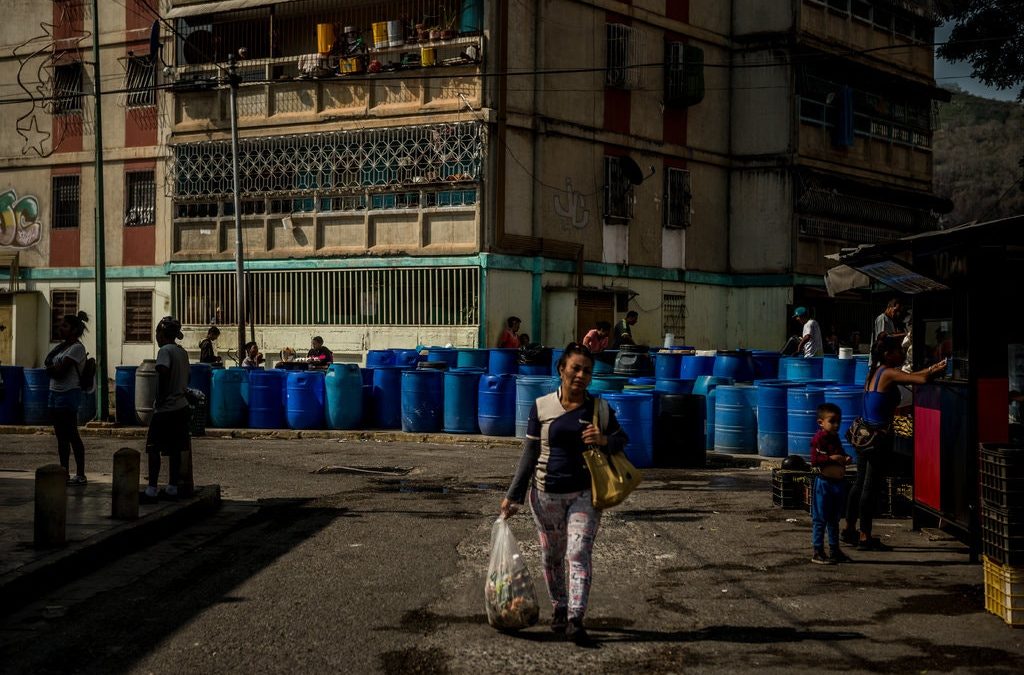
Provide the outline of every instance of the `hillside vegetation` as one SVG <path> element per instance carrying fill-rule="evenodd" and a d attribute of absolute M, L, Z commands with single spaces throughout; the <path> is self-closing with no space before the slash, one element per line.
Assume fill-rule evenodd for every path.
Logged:
<path fill-rule="evenodd" d="M 939 104 L 937 128 L 933 136 L 934 190 L 936 195 L 953 200 L 954 210 L 940 218 L 941 226 L 946 227 L 974 220 L 982 221 L 1024 214 L 1024 188 L 1020 181 L 1024 172 L 1024 107 L 1017 103 L 999 101 L 974 96 L 954 89 L 951 103 Z"/>

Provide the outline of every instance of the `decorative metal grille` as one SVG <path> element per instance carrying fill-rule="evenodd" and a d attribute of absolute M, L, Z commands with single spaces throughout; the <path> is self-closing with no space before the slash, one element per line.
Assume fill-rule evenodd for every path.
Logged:
<path fill-rule="evenodd" d="M 686 306 L 685 302 L 686 296 L 681 294 L 667 294 L 663 295 L 662 307 L 663 321 L 663 333 L 673 333 L 676 340 L 685 343 L 685 324 Z"/>
<path fill-rule="evenodd" d="M 692 197 L 689 171 L 670 167 L 666 172 L 665 221 L 665 228 L 684 228 L 689 226 L 691 222 L 691 205 Z"/>
<path fill-rule="evenodd" d="M 52 227 L 56 229 L 67 228 L 79 228 L 80 216 L 80 175 L 74 174 L 70 175 L 54 176 L 52 180 L 53 219 Z"/>
<path fill-rule="evenodd" d="M 896 239 L 905 233 L 878 227 L 852 224 L 820 218 L 806 217 L 798 217 L 799 233 L 803 236 L 824 238 L 839 241 L 862 243 L 874 243 Z"/>
<path fill-rule="evenodd" d="M 330 270 L 259 271 L 247 272 L 247 313 L 256 325 L 303 326 L 326 325 L 385 326 L 473 326 L 479 323 L 479 267 L 440 267 Z M 237 321 L 235 298 L 235 276 L 233 272 L 172 273 L 172 301 L 175 312 L 186 326 L 203 326 L 213 323 L 232 324 Z"/>
<path fill-rule="evenodd" d="M 54 66 L 53 93 L 54 98 L 53 107 L 55 115 L 75 114 L 82 112 L 83 78 L 82 65 L 79 61 L 67 64 Z"/>
<path fill-rule="evenodd" d="M 151 225 L 155 223 L 155 213 L 156 195 L 154 171 L 150 170 L 126 173 L 125 206 L 124 226 L 132 226 Z"/>
<path fill-rule="evenodd" d="M 127 91 L 124 95 L 124 104 L 130 108 L 151 106 L 155 105 L 155 68 L 149 56 L 129 56 L 125 62 L 125 76 L 124 87 Z"/>
<path fill-rule="evenodd" d="M 306 135 L 243 139 L 240 143 L 239 167 L 242 196 L 286 195 L 327 196 L 387 187 L 445 183 L 476 182 L 481 177 L 485 131 L 484 125 L 477 122 L 359 130 Z M 232 195 L 231 145 L 228 141 L 174 145 L 170 172 L 175 200 L 209 199 Z"/>
<path fill-rule="evenodd" d="M 51 309 L 50 342 L 57 342 L 61 340 L 58 329 L 65 315 L 75 315 L 78 311 L 78 291 L 74 290 L 51 290 Z"/>
<path fill-rule="evenodd" d="M 604 217 L 606 221 L 620 223 L 626 222 L 633 217 L 633 194 L 632 185 L 626 177 L 621 167 L 621 158 L 605 156 L 605 172 L 606 176 L 604 208 Z"/>
<path fill-rule="evenodd" d="M 635 89 L 640 87 L 642 83 L 642 69 L 638 66 L 642 65 L 642 46 L 639 32 L 631 26 L 621 24 L 609 23 L 607 27 L 607 51 L 606 86 L 625 89 Z"/>
<path fill-rule="evenodd" d="M 153 291 L 149 289 L 133 289 L 125 291 L 125 330 L 124 339 L 125 343 L 151 343 L 154 338 L 153 327 Z"/>

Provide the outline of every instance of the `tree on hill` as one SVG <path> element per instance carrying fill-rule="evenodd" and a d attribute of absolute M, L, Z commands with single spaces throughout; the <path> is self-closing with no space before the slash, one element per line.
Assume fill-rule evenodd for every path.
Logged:
<path fill-rule="evenodd" d="M 955 23 L 947 42 L 938 48 L 938 55 L 949 61 L 969 61 L 973 69 L 972 76 L 989 86 L 993 86 L 1001 90 L 1019 88 L 1016 98 L 1024 103 L 1024 3 L 1020 0 L 937 0 L 936 12 L 941 19 Z"/>

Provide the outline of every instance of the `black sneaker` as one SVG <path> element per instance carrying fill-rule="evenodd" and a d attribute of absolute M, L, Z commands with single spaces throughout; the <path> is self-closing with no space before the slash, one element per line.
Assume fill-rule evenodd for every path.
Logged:
<path fill-rule="evenodd" d="M 826 556 L 823 549 L 815 549 L 815 550 L 811 558 L 811 562 L 816 564 L 827 565 L 831 565 L 835 563 L 832 560 Z"/>
<path fill-rule="evenodd" d="M 592 646 L 592 642 L 588 634 L 583 626 L 582 619 L 577 618 L 569 619 L 565 632 L 566 637 L 577 645 L 582 646 Z"/>
<path fill-rule="evenodd" d="M 840 534 L 840 540 L 845 543 L 851 546 L 856 546 L 859 542 L 859 532 L 855 529 L 843 529 Z"/>
<path fill-rule="evenodd" d="M 858 542 L 857 546 L 857 550 L 864 551 L 893 551 L 892 547 L 884 543 L 877 537 L 868 537 L 870 538 Z"/>
<path fill-rule="evenodd" d="M 551 621 L 551 631 L 560 634 L 565 634 L 568 625 L 567 608 L 559 608 L 554 610 Z"/>
<path fill-rule="evenodd" d="M 839 546 L 835 546 L 830 548 L 829 560 L 835 563 L 846 563 L 853 562 L 851 558 L 845 554 Z"/>

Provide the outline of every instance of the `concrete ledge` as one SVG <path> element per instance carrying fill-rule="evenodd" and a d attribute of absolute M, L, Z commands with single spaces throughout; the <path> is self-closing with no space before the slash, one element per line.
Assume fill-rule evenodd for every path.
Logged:
<path fill-rule="evenodd" d="M 152 544 L 172 532 L 187 526 L 220 508 L 220 485 L 198 486 L 193 496 L 168 505 L 135 521 L 121 522 L 112 521 L 112 527 L 85 540 L 71 544 L 0 576 L 0 615 L 10 613 L 41 595 L 100 568 L 111 561 Z"/>

